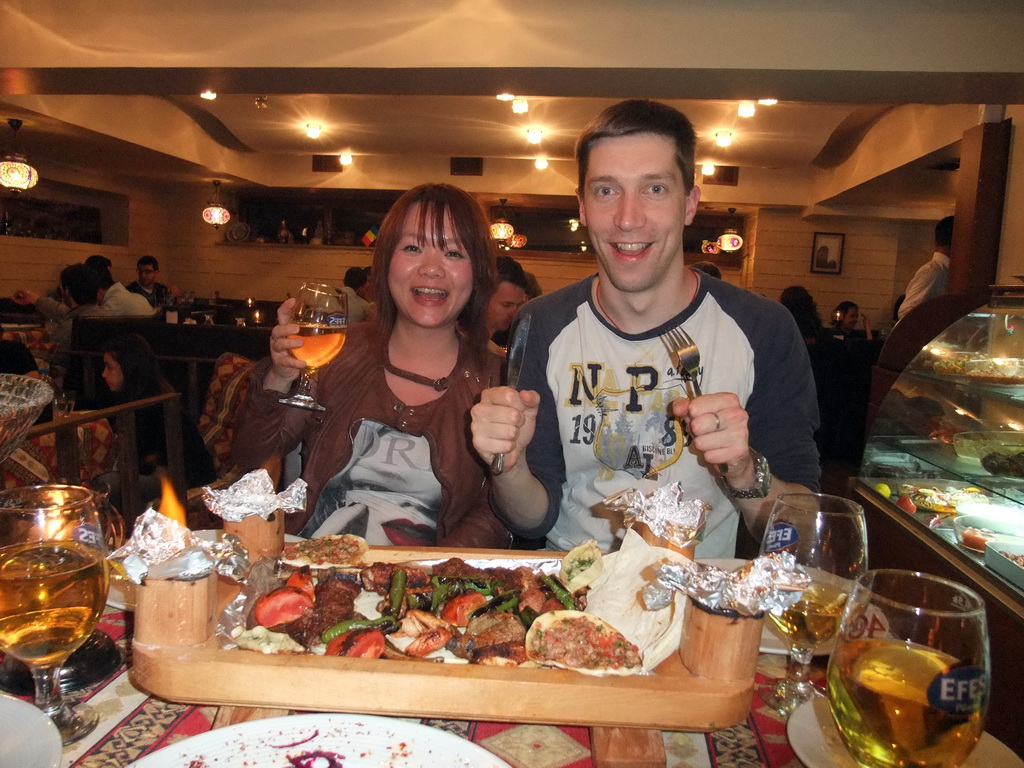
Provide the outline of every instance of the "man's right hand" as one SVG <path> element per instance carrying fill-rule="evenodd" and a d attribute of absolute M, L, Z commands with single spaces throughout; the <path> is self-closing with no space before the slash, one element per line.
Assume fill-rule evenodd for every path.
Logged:
<path fill-rule="evenodd" d="M 290 389 L 293 381 L 297 379 L 306 364 L 291 354 L 290 350 L 302 346 L 302 340 L 288 336 L 298 334 L 299 326 L 291 321 L 292 313 L 296 298 L 288 298 L 277 310 L 278 324 L 272 329 L 270 347 L 272 364 L 264 379 L 264 388 L 284 393 Z"/>
<path fill-rule="evenodd" d="M 473 442 L 474 448 L 488 465 L 496 454 L 505 453 L 504 465 L 507 473 L 519 464 L 523 452 L 533 437 L 540 400 L 539 394 L 533 390 L 520 391 L 504 386 L 484 390 L 478 403 L 471 408 Z"/>

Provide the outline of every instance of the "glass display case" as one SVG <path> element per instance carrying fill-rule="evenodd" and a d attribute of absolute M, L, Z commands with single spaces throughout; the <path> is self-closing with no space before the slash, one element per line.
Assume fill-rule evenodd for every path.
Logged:
<path fill-rule="evenodd" d="M 1019 650 L 1024 631 L 1024 516 L 1024 287 L 996 289 L 989 304 L 960 318 L 921 349 L 894 382 L 871 423 L 860 473 L 851 486 L 851 496 L 864 507 L 868 533 L 869 567 L 907 569 L 939 575 L 968 586 L 982 596 L 986 606 L 992 671 L 986 729 L 1024 755 L 1024 732 L 1019 723 L 1020 692 L 1024 683 L 1024 655 Z"/>
<path fill-rule="evenodd" d="M 1024 596 L 1024 567 L 1006 568 L 1015 561 L 999 555 L 1024 553 L 1024 293 L 1014 289 L 999 289 L 988 305 L 961 318 L 920 350 L 895 383 L 883 401 L 870 429 L 860 473 L 861 482 L 904 514 L 925 534 L 941 540 L 956 554 L 999 574 Z M 1000 552 L 986 553 L 996 543 Z"/>

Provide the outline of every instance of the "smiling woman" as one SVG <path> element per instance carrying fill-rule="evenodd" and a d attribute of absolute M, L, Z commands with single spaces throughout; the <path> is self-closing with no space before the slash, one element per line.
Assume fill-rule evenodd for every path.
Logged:
<path fill-rule="evenodd" d="M 289 519 L 289 530 L 307 535 L 356 534 L 377 545 L 442 545 L 462 547 L 508 547 L 511 536 L 490 510 L 488 481 L 484 466 L 475 458 L 466 431 L 469 410 L 483 389 L 500 381 L 500 358 L 487 351 L 485 313 L 495 282 L 494 250 L 482 210 L 468 193 L 449 185 L 421 185 L 402 195 L 382 221 L 371 270 L 378 297 L 375 321 L 352 326 L 341 354 L 318 372 L 316 398 L 327 410 L 321 416 L 279 404 L 279 393 L 289 390 L 303 365 L 292 351 L 301 345 L 286 319 L 272 331 L 271 356 L 255 368 L 252 389 L 240 417 L 233 448 L 238 463 L 255 468 L 274 452 L 286 453 L 305 441 L 305 478 L 309 486 L 306 514 Z M 287 318 L 291 299 L 283 304 L 278 318 Z"/>

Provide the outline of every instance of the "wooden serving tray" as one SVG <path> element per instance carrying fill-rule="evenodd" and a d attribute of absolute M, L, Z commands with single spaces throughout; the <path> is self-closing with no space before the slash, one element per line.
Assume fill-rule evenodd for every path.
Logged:
<path fill-rule="evenodd" d="M 673 654 L 650 675 L 595 677 L 565 670 L 332 657 L 309 655 L 266 655 L 250 651 L 222 649 L 210 631 L 202 644 L 181 646 L 134 643 L 130 678 L 137 687 L 161 698 L 184 703 L 477 720 L 697 731 L 711 731 L 741 722 L 749 713 L 754 680 L 707 679 L 690 674 L 677 654 Z M 549 552 L 371 548 L 365 562 L 399 562 L 457 557 L 467 560 L 516 559 L 525 564 L 558 556 Z M 136 614 L 137 636 L 161 638 L 159 622 L 170 636 L 179 633 L 182 618 L 140 608 Z M 187 586 L 196 582 L 167 582 Z"/>

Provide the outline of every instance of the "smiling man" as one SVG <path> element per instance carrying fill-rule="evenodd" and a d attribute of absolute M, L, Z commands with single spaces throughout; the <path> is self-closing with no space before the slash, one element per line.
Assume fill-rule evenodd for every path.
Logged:
<path fill-rule="evenodd" d="M 679 480 L 688 498 L 701 498 L 712 505 L 697 556 L 732 557 L 740 516 L 756 537 L 779 493 L 817 490 L 819 470 L 813 435 L 817 420 L 815 391 L 806 349 L 792 318 L 782 305 L 721 281 L 705 280 L 684 264 L 683 232 L 695 215 L 701 192 L 694 184 L 695 133 L 686 116 L 661 103 L 631 99 L 608 108 L 587 127 L 576 145 L 581 221 L 587 225 L 598 264 L 597 275 L 530 302 L 531 326 L 519 391 L 506 387 L 487 389 L 471 414 L 474 444 L 484 461 L 504 451 L 506 471 L 493 479 L 493 505 L 513 531 L 527 538 L 546 537 L 551 548 L 566 550 L 593 537 L 604 551 L 616 548 L 623 533 L 621 516 L 599 502 L 629 487 L 647 492 Z M 704 395 L 691 400 L 660 336 L 677 326 L 683 328 L 700 347 L 702 364 L 697 378 Z"/>

